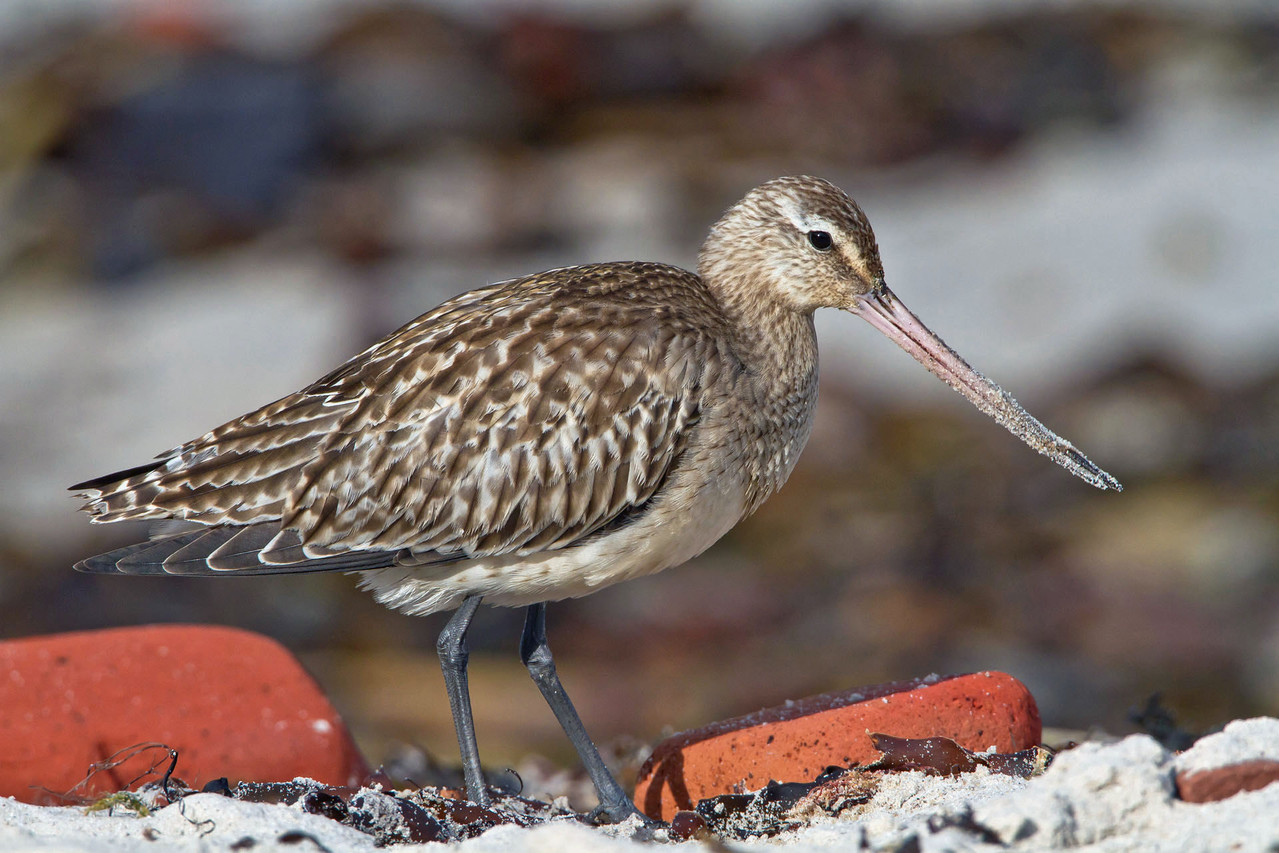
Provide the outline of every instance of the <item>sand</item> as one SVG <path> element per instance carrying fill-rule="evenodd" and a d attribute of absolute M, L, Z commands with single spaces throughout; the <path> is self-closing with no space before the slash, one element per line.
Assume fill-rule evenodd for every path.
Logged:
<path fill-rule="evenodd" d="M 1148 736 L 1135 735 L 1110 743 L 1088 743 L 1060 754 L 1045 774 L 1027 781 L 983 770 L 949 778 L 906 772 L 887 776 L 872 800 L 832 816 L 810 817 L 797 828 L 774 836 L 718 841 L 733 850 L 825 851 L 835 849 L 950 851 L 1085 849 L 1111 851 L 1265 851 L 1279 846 L 1279 783 L 1202 805 L 1184 802 L 1176 797 L 1175 774 L 1217 768 L 1260 759 L 1279 760 L 1279 719 L 1261 718 L 1235 722 L 1180 755 L 1169 752 Z M 0 851 L 70 851 L 373 850 L 375 837 L 297 807 L 244 802 L 213 794 L 194 794 L 143 818 L 126 808 L 90 813 L 81 807 L 41 807 L 0 799 Z M 529 828 L 502 825 L 454 847 L 467 853 L 533 851 L 621 851 L 648 848 L 663 838 L 632 826 L 593 829 L 566 818 Z M 683 849 L 718 850 L 715 840 L 692 840 Z M 396 849 L 426 849 L 428 845 L 405 845 Z"/>

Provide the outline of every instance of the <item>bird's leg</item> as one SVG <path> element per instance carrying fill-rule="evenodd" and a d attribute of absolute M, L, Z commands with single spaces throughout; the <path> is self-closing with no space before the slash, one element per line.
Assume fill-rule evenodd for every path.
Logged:
<path fill-rule="evenodd" d="M 559 680 L 546 634 L 545 602 L 529 606 L 521 642 L 521 658 L 578 754 L 595 786 L 600 803 L 591 813 L 592 821 L 618 823 L 639 812 L 605 764 Z"/>
<path fill-rule="evenodd" d="M 467 670 L 469 655 L 467 636 L 469 626 L 482 598 L 478 595 L 467 596 L 438 636 L 437 647 L 459 745 L 467 796 L 470 801 L 482 806 L 490 805 L 481 768 L 469 693 Z"/>

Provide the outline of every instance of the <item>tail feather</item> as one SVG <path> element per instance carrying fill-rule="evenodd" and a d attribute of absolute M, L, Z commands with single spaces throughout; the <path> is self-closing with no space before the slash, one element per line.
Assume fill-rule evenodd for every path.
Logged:
<path fill-rule="evenodd" d="M 162 454 L 155 461 L 76 484 L 70 488 L 89 499 L 84 507 L 98 524 L 133 519 L 183 518 L 210 525 L 227 524 L 245 525 L 279 516 L 292 491 L 302 483 L 302 470 L 311 462 L 352 404 L 332 405 L 329 398 L 301 394 L 282 399 Z"/>
<path fill-rule="evenodd" d="M 165 565 L 172 556 L 208 534 L 207 531 L 196 531 L 149 541 L 136 548 L 117 562 L 118 569 L 124 574 L 166 574 Z"/>
<path fill-rule="evenodd" d="M 237 529 L 232 527 L 213 527 L 162 558 L 163 571 L 170 574 L 185 574 L 187 569 L 193 569 L 197 572 L 215 567 L 209 562 L 209 555 L 219 547 L 237 534 Z"/>
<path fill-rule="evenodd" d="M 79 492 L 97 491 L 105 494 L 109 490 L 105 488 L 155 471 L 165 464 L 165 460 L 161 459 L 143 465 L 95 478 L 70 486 L 69 490 Z"/>
<path fill-rule="evenodd" d="M 143 542 L 117 549 L 83 560 L 73 567 L 78 571 L 97 574 L 159 575 L 167 574 L 163 568 L 163 555 L 151 562 L 143 561 L 144 556 L 153 549 L 158 548 L 166 553 L 172 553 L 166 546 L 170 539 Z M 183 537 L 171 538 L 187 538 L 192 534 L 183 534 Z"/>
<path fill-rule="evenodd" d="M 299 573 L 326 571 L 359 571 L 389 567 L 396 564 L 397 551 L 353 551 L 315 559 L 304 558 L 288 563 L 265 562 L 261 557 L 262 549 L 277 538 L 280 531 L 278 525 L 261 524 L 244 527 L 225 525 L 204 528 L 120 548 L 76 563 L 75 569 L 82 572 L 103 574 L 204 576 L 224 576 Z"/>
<path fill-rule="evenodd" d="M 163 517 L 157 516 L 150 505 L 160 492 L 159 481 L 164 473 L 168 459 L 161 459 L 151 463 L 100 477 L 71 486 L 70 490 L 80 493 L 89 500 L 80 508 L 92 514 L 94 522 L 100 522 Z"/>
<path fill-rule="evenodd" d="M 264 563 L 261 553 L 280 532 L 278 526 L 274 525 L 259 524 L 237 529 L 234 535 L 207 555 L 207 561 L 210 566 L 219 570 L 237 570 L 254 568 Z"/>

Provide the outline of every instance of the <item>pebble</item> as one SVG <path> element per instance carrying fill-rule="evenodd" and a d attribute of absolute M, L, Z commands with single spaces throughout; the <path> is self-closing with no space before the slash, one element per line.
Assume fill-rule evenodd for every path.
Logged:
<path fill-rule="evenodd" d="M 170 762 L 170 749 L 178 751 L 174 775 L 196 788 L 216 779 L 274 781 L 303 776 L 334 785 L 357 785 L 369 771 L 338 713 L 293 655 L 273 639 L 243 630 L 212 626 L 155 625 L 40 636 L 0 642 L 0 795 L 34 803 L 66 803 L 160 779 Z M 124 750 L 110 766 L 93 773 L 93 766 Z"/>
<path fill-rule="evenodd" d="M 828 767 L 870 763 L 879 756 L 868 735 L 873 731 L 914 738 L 944 735 L 971 749 L 1013 753 L 1039 744 L 1042 730 L 1038 709 L 1028 689 L 1013 677 L 996 671 L 953 676 L 936 676 L 811 697 L 674 735 L 658 745 L 640 770 L 634 798 L 637 807 L 651 818 L 669 821 L 678 811 L 692 809 L 701 798 L 762 788 L 770 779 L 781 782 L 812 781 Z"/>

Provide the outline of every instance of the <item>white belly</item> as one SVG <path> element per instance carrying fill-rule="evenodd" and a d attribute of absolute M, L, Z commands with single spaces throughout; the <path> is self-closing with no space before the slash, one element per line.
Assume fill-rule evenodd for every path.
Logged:
<path fill-rule="evenodd" d="M 362 572 L 361 587 L 371 590 L 380 604 L 418 616 L 455 608 L 469 595 L 483 595 L 485 603 L 513 607 L 586 595 L 614 583 L 650 574 L 684 563 L 713 544 L 742 518 L 744 511 L 743 488 L 732 478 L 721 478 L 715 482 L 668 489 L 641 518 L 621 529 L 567 548 L 530 555 L 481 558 L 439 566 L 401 566 Z"/>

